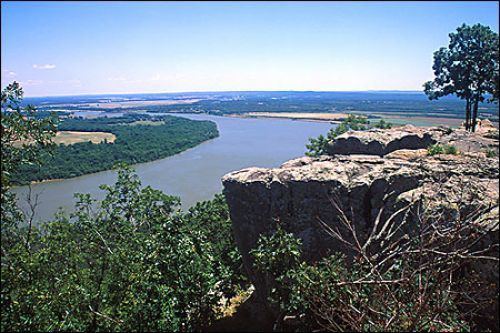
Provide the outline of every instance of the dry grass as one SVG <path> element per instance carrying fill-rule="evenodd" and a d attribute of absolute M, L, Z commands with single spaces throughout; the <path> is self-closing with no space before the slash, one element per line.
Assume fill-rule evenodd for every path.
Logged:
<path fill-rule="evenodd" d="M 59 131 L 53 139 L 53 143 L 60 144 L 70 145 L 75 143 L 84 142 L 90 141 L 95 144 L 103 142 L 105 139 L 109 142 L 114 142 L 116 138 L 115 134 L 103 132 L 89 132 L 67 131 Z"/>
<path fill-rule="evenodd" d="M 222 308 L 223 317 L 230 317 L 234 315 L 237 311 L 240 306 L 250 297 L 254 289 L 252 287 L 247 290 L 243 291 L 242 291 L 238 294 L 232 298 L 230 300 L 226 306 Z"/>

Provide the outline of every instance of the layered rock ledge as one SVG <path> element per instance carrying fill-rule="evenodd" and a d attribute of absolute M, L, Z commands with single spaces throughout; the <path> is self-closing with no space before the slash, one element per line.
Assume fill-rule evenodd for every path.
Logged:
<path fill-rule="evenodd" d="M 437 142 L 437 138 L 441 136 L 445 133 L 443 129 L 438 128 L 427 130 L 410 125 L 406 125 L 392 130 L 374 129 L 363 131 L 349 131 L 339 136 L 332 142 L 328 145 L 328 151 L 329 155 L 346 154 L 365 154 L 382 156 L 394 151 L 402 149 L 418 149 L 425 148 L 432 144 Z"/>
<path fill-rule="evenodd" d="M 483 121 L 482 126 L 478 127 L 478 132 L 473 134 L 461 129 L 452 130 L 442 127 L 428 128 L 424 128 L 408 125 L 389 130 L 377 129 L 373 129 L 365 131 L 349 131 L 339 136 L 332 142 L 328 146 L 328 155 L 339 155 L 364 154 L 383 156 L 395 151 L 404 149 L 409 150 L 424 149 L 433 144 L 438 143 L 455 145 L 459 149 L 464 152 L 478 151 L 490 149 L 498 151 L 498 130 L 488 121 Z"/>
<path fill-rule="evenodd" d="M 334 156 L 304 157 L 288 161 L 278 168 L 249 168 L 230 173 L 223 177 L 224 192 L 229 206 L 236 242 L 242 254 L 245 267 L 257 291 L 263 298 L 267 294 L 265 279 L 254 268 L 249 251 L 255 247 L 260 236 L 276 230 L 277 224 L 302 239 L 304 258 L 309 261 L 314 261 L 330 253 L 343 250 L 340 242 L 327 233 L 321 225 L 340 226 L 339 206 L 361 233 L 370 229 L 380 211 L 385 219 L 402 206 L 418 198 L 444 211 L 451 216 L 467 213 L 462 210 L 485 209 L 489 214 L 478 218 L 478 226 L 488 229 L 490 242 L 498 242 L 499 158 L 485 153 L 483 149 L 493 149 L 498 152 L 498 139 L 481 134 L 470 134 L 460 130 L 448 130 L 440 128 L 424 129 L 412 127 L 405 127 L 400 129 L 357 132 L 348 132 L 330 145 L 330 153 Z M 429 156 L 425 148 L 434 143 L 456 144 L 461 151 L 458 155 L 443 155 Z M 488 278 L 498 284 L 498 266 L 492 269 Z M 498 257 L 498 247 L 494 254 Z"/>

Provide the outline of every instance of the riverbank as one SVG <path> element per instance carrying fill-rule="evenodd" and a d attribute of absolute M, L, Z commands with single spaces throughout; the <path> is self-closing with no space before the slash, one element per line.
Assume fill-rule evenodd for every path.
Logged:
<path fill-rule="evenodd" d="M 58 145 L 49 153 L 45 152 L 39 156 L 43 167 L 39 168 L 35 165 L 23 165 L 12 177 L 16 184 L 26 184 L 30 182 L 51 179 L 71 178 L 82 175 L 112 169 L 118 161 L 133 164 L 147 162 L 164 158 L 174 155 L 219 135 L 216 124 L 208 121 L 195 121 L 180 117 L 164 116 L 158 118 L 142 115 L 127 115 L 119 118 L 65 119 L 58 127 L 63 131 L 84 131 L 88 132 L 98 130 L 112 134 L 116 139 L 113 144 L 91 144 L 87 142 L 75 143 L 71 145 Z M 148 121 L 155 120 L 159 124 L 151 125 Z"/>
<path fill-rule="evenodd" d="M 235 114 L 224 114 L 228 117 L 249 118 L 271 118 L 286 119 L 306 121 L 316 121 L 332 123 L 340 123 L 349 116 L 345 113 L 319 113 L 297 112 L 298 113 L 290 112 L 247 112 L 249 113 Z"/>
<path fill-rule="evenodd" d="M 247 119 L 199 114 L 181 114 L 177 116 L 197 120 L 209 120 L 215 122 L 219 130 L 219 137 L 209 140 L 175 155 L 158 160 L 132 165 L 144 186 L 150 186 L 169 194 L 181 197 L 181 208 L 186 211 L 197 202 L 210 199 L 222 190 L 221 178 L 226 173 L 248 167 L 277 167 L 289 159 L 303 156 L 306 149 L 305 145 L 310 137 L 316 137 L 327 132 L 333 125 L 323 122 L 290 121 L 286 119 Z M 73 193 L 88 193 L 97 200 L 102 200 L 105 193 L 99 189 L 100 184 L 112 185 L 116 180 L 116 172 L 109 170 L 57 181 L 48 181 L 31 185 L 32 195 L 40 195 L 35 218 L 36 221 L 50 221 L 61 206 L 67 213 L 73 212 L 75 201 Z M 18 195 L 18 201 L 23 210 L 29 211 L 29 206 L 25 199 L 29 191 L 28 186 L 19 186 L 12 190 Z"/>
<path fill-rule="evenodd" d="M 445 126 L 456 128 L 461 127 L 463 120 L 462 118 L 439 117 L 419 116 L 406 116 L 396 113 L 387 113 L 379 112 L 375 113 L 359 112 L 354 111 L 351 113 L 358 115 L 363 115 L 376 121 L 382 119 L 393 124 L 395 126 L 402 126 L 408 124 L 420 127 Z M 319 122 L 335 124 L 341 123 L 349 115 L 346 113 L 334 113 L 288 112 L 246 112 L 248 113 L 234 114 L 224 114 L 225 117 L 247 118 L 267 118 L 284 119 L 306 121 Z M 498 128 L 498 122 L 492 122 L 493 125 Z"/>

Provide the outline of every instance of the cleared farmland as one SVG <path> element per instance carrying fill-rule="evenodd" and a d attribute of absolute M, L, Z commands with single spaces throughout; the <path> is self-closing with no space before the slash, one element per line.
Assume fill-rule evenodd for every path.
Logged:
<path fill-rule="evenodd" d="M 81 142 L 87 142 L 89 141 L 95 144 L 101 143 L 105 140 L 110 143 L 115 141 L 116 137 L 114 134 L 105 132 L 90 132 L 68 131 L 59 131 L 53 139 L 54 143 L 58 144 L 62 144 L 69 145 Z"/>

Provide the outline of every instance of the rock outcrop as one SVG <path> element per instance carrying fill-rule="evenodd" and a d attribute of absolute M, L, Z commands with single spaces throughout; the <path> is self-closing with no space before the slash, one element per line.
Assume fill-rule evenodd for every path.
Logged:
<path fill-rule="evenodd" d="M 223 177 L 224 192 L 229 206 L 235 238 L 243 257 L 244 264 L 256 289 L 256 293 L 264 298 L 267 294 L 265 278 L 255 271 L 249 251 L 254 248 L 260 236 L 276 230 L 277 224 L 302 239 L 304 259 L 314 261 L 330 253 L 344 250 L 343 245 L 325 231 L 324 225 L 339 227 L 343 212 L 361 233 L 370 231 L 379 213 L 385 218 L 416 198 L 427 199 L 429 203 L 453 216 L 465 213 L 463 209 L 470 210 L 498 206 L 499 188 L 499 157 L 489 157 L 479 151 L 485 148 L 485 144 L 478 144 L 458 155 L 445 155 L 429 156 L 424 148 L 433 143 L 443 143 L 486 142 L 486 146 L 498 148 L 498 140 L 467 133 L 436 128 L 427 130 L 408 126 L 398 129 L 346 133 L 330 145 L 330 153 L 335 156 L 303 157 L 289 161 L 274 169 L 250 168 L 230 173 Z M 498 218 L 498 209 L 489 211 L 493 218 L 479 219 L 478 225 L 490 227 Z M 492 239 L 498 240 L 498 223 L 490 231 Z M 494 281 L 498 280 L 498 267 L 492 277 Z M 412 230 L 401 230 L 408 233 Z"/>
<path fill-rule="evenodd" d="M 473 134 L 470 133 L 463 129 L 457 129 L 446 135 L 440 137 L 439 141 L 444 144 L 449 144 L 455 146 L 462 152 L 485 152 L 492 151 L 497 157 L 499 152 L 498 136 L 498 130 L 493 127 L 479 127 L 478 132 Z"/>
<path fill-rule="evenodd" d="M 365 154 L 382 156 L 397 150 L 406 149 L 419 149 L 426 148 L 432 144 L 437 142 L 438 138 L 445 133 L 444 129 L 437 128 L 429 130 L 409 125 L 390 130 L 374 129 L 364 131 L 349 131 L 339 136 L 329 145 L 328 150 L 329 155 Z"/>
<path fill-rule="evenodd" d="M 385 214 L 390 214 L 398 208 L 397 201 L 418 191 L 430 197 L 445 195 L 444 188 L 470 189 L 469 184 L 476 184 L 477 192 L 484 198 L 483 205 L 498 204 L 498 160 L 491 158 L 479 158 L 475 156 L 451 156 L 396 158 L 383 158 L 366 155 L 343 156 L 314 158 L 305 157 L 292 160 L 275 169 L 250 168 L 228 174 L 223 179 L 226 197 L 229 204 L 234 233 L 248 271 L 253 275 L 252 260 L 248 254 L 255 246 L 259 236 L 275 230 L 277 222 L 302 239 L 306 258 L 310 260 L 317 260 L 329 252 L 340 250 L 340 244 L 323 230 L 319 224 L 323 222 L 329 225 L 338 225 L 340 216 L 336 204 L 350 214 L 354 223 L 361 228 L 367 229 L 371 227 L 380 209 L 384 207 Z M 255 272 L 256 289 L 260 277 Z M 459 205 L 458 194 L 454 204 Z M 451 202 L 452 198 L 445 198 Z"/>

